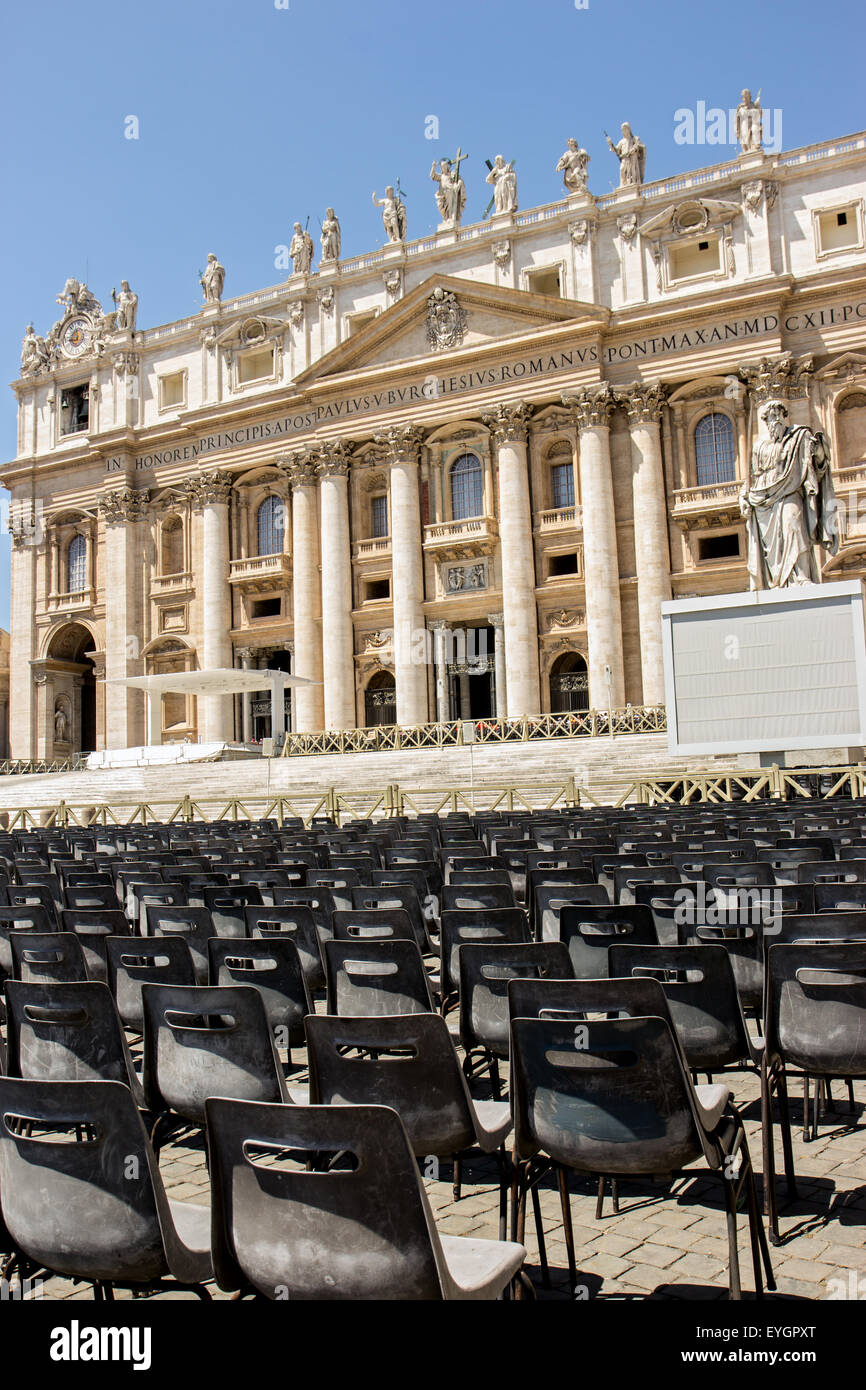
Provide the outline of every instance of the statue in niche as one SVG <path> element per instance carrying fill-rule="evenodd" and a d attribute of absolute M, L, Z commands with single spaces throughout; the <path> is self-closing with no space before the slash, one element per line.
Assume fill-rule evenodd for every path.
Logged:
<path fill-rule="evenodd" d="M 55 741 L 63 743 L 68 742 L 68 719 L 64 708 L 62 704 L 58 703 L 55 710 L 54 723 L 55 737 Z"/>
<path fill-rule="evenodd" d="M 289 250 L 293 263 L 293 274 L 309 274 L 311 269 L 314 250 L 313 240 L 309 233 L 301 227 L 300 222 L 294 222 L 293 235 Z"/>
<path fill-rule="evenodd" d="M 583 193 L 587 192 L 588 170 L 588 165 L 590 157 L 585 149 L 580 148 L 576 139 L 570 137 L 567 142 L 567 148 L 556 165 L 555 172 L 562 172 L 565 189 L 570 194 Z"/>
<path fill-rule="evenodd" d="M 436 203 L 443 223 L 459 227 L 466 202 L 466 190 L 464 181 L 460 175 L 459 164 L 468 156 L 461 155 L 460 149 L 453 168 L 452 161 L 446 158 L 441 159 L 438 170 L 434 159 L 430 173 L 430 179 L 437 184 Z"/>
<path fill-rule="evenodd" d="M 382 215 L 385 232 L 390 243 L 401 243 L 406 240 L 407 228 L 407 222 L 405 205 L 402 199 L 395 192 L 394 187 L 390 185 L 386 187 L 384 199 L 378 199 L 374 190 L 372 197 L 374 205 L 382 208 Z"/>
<path fill-rule="evenodd" d="M 816 544 L 835 556 L 839 546 L 839 519 L 830 468 L 830 449 L 823 434 L 802 426 L 789 426 L 787 408 L 781 400 L 772 400 L 761 411 L 761 419 L 768 425 L 769 437 L 756 442 L 752 451 L 750 479 L 740 494 L 740 510 L 747 523 L 748 563 L 751 590 L 777 588 L 819 582 L 820 574 L 814 550 Z"/>
<path fill-rule="evenodd" d="M 646 153 L 644 144 L 632 132 L 629 124 L 625 122 L 621 125 L 622 137 L 615 145 L 605 131 L 605 136 L 610 149 L 618 158 L 620 165 L 620 187 L 636 186 L 642 184 L 644 180 Z"/>
<path fill-rule="evenodd" d="M 115 326 L 118 331 L 135 332 L 138 302 L 138 296 L 130 290 L 129 281 L 122 280 L 119 295 L 112 289 L 112 297 L 116 311 Z"/>
<path fill-rule="evenodd" d="M 762 152 L 762 111 L 759 92 L 757 97 L 753 100 L 749 89 L 744 89 L 741 94 L 741 100 L 736 111 L 736 129 L 742 153 Z"/>
<path fill-rule="evenodd" d="M 207 266 L 203 274 L 199 278 L 204 294 L 205 303 L 220 303 L 225 280 L 225 269 L 219 262 L 215 253 L 208 253 L 207 260 Z"/>
<path fill-rule="evenodd" d="M 486 177 L 486 182 L 494 186 L 494 202 L 496 214 L 509 213 L 517 211 L 517 181 L 513 166 L 514 160 L 506 164 L 504 156 L 498 154 L 490 171 Z"/>
<path fill-rule="evenodd" d="M 337 262 L 340 258 L 341 244 L 341 234 L 340 225 L 333 208 L 329 207 L 326 212 L 326 217 L 322 224 L 321 235 L 321 264 Z"/>

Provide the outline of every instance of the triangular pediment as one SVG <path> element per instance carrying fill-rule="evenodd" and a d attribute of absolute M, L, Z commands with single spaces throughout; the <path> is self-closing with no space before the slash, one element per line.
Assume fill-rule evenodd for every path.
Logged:
<path fill-rule="evenodd" d="M 428 279 L 319 360 L 295 379 L 295 386 L 309 386 L 326 378 L 400 364 L 429 361 L 438 365 L 449 352 L 463 352 L 520 339 L 541 331 L 555 329 L 567 324 L 590 327 L 605 323 L 610 313 L 601 306 L 493 285 L 454 276 L 437 275 Z M 440 341 L 430 342 L 431 301 L 441 308 Z M 449 327 L 456 324 L 456 331 L 449 342 Z"/>

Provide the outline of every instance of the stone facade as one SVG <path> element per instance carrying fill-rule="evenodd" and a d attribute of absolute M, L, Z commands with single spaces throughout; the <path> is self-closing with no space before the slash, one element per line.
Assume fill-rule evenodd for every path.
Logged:
<path fill-rule="evenodd" d="M 12 496 L 11 755 L 41 758 L 148 741 L 143 697 L 118 682 L 131 675 L 200 668 L 278 666 L 316 682 L 293 693 L 291 719 L 296 732 L 662 702 L 659 605 L 666 599 L 748 588 L 740 499 L 763 401 L 784 399 L 791 420 L 825 432 L 843 515 L 840 553 L 823 563 L 825 578 L 866 576 L 866 248 L 864 241 L 866 137 L 858 135 L 785 154 L 744 153 L 723 165 L 594 197 L 582 187 L 545 208 L 495 213 L 490 220 L 301 271 L 275 287 L 234 298 L 210 295 L 194 317 L 146 330 L 136 310 L 105 315 L 85 285 L 67 281 L 64 317 L 45 340 L 28 328 L 18 396 L 18 455 L 0 473 Z M 270 731 L 266 696 L 164 697 L 161 738 L 258 739 Z"/>

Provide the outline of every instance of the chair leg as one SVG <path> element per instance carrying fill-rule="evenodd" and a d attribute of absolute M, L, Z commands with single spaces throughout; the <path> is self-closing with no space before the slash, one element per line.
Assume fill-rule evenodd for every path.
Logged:
<path fill-rule="evenodd" d="M 525 1230 L 526 1186 L 528 1175 L 528 1164 L 519 1164 L 513 1161 L 512 1198 L 512 1239 L 519 1244 L 524 1244 Z M 515 1286 L 514 1294 L 516 1302 L 520 1300 L 523 1293 L 522 1286 L 519 1281 Z"/>
<path fill-rule="evenodd" d="M 855 1114 L 856 1110 L 853 1087 L 853 1080 L 849 1078 L 847 1081 L 847 1085 L 850 1113 Z"/>
<path fill-rule="evenodd" d="M 803 1126 L 802 1139 L 804 1143 L 809 1142 L 809 1115 L 810 1093 L 810 1079 L 808 1075 L 804 1073 L 803 1082 Z"/>
<path fill-rule="evenodd" d="M 541 1268 L 543 1285 L 547 1290 L 551 1287 L 550 1282 L 549 1267 L 547 1257 L 539 1193 L 537 1183 L 531 1183 L 531 1193 L 539 1256 L 539 1261 Z"/>
<path fill-rule="evenodd" d="M 499 1209 L 499 1239 L 503 1242 L 506 1238 L 506 1231 L 508 1204 L 508 1181 L 507 1156 L 503 1145 L 495 1154 L 499 1175 L 500 1202 Z"/>
<path fill-rule="evenodd" d="M 603 1206 L 604 1200 L 606 1179 L 604 1175 L 600 1175 L 598 1180 L 597 1197 L 595 1216 L 597 1220 L 601 1218 L 603 1211 Z"/>
<path fill-rule="evenodd" d="M 493 1092 L 493 1098 L 497 1101 L 501 1099 L 502 1093 L 502 1086 L 499 1069 L 498 1060 L 495 1055 L 491 1055 L 489 1065 L 489 1072 L 491 1084 Z"/>
<path fill-rule="evenodd" d="M 764 1210 L 767 1215 L 771 1242 L 778 1244 L 778 1222 L 772 1106 L 772 1095 L 773 1085 L 769 1068 L 764 1061 L 761 1070 L 762 1163 L 763 1171 L 763 1200 Z"/>
<path fill-rule="evenodd" d="M 453 1161 L 453 1198 L 455 1202 L 459 1201 L 461 1196 L 461 1159 L 459 1155 L 455 1155 Z"/>
<path fill-rule="evenodd" d="M 771 1262 L 770 1253 L 758 1200 L 757 1187 L 753 1165 L 749 1156 L 748 1165 L 748 1191 L 750 1232 L 753 1236 L 753 1259 L 755 1250 L 754 1237 L 757 1241 L 757 1246 L 763 1262 L 767 1289 L 775 1292 L 776 1284 Z M 760 1269 L 755 1268 L 756 1293 L 760 1286 Z"/>
<path fill-rule="evenodd" d="M 736 1181 L 723 1176 L 722 1179 L 725 1196 L 727 1229 L 729 1253 L 729 1292 L 731 1301 L 740 1301 L 742 1297 L 737 1238 L 737 1210 Z"/>
<path fill-rule="evenodd" d="M 611 1182 L 611 1187 L 612 1205 L 614 1214 L 619 1214 L 619 1210 L 618 1179 L 612 1177 Z"/>
<path fill-rule="evenodd" d="M 786 1074 L 782 1066 L 777 1078 L 777 1088 L 780 1099 L 780 1110 L 787 1193 L 790 1200 L 796 1200 L 798 1196 L 794 1166 L 790 1115 Z"/>
<path fill-rule="evenodd" d="M 558 1177 L 561 1205 L 567 1252 L 571 1294 L 574 1298 L 577 1280 L 573 1225 L 571 1209 L 568 1172 L 564 1166 L 558 1164 Z"/>

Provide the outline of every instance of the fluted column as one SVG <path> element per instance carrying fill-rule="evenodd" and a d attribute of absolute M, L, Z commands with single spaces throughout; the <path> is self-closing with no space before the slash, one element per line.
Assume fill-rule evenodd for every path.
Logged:
<path fill-rule="evenodd" d="M 233 662 L 231 638 L 231 599 L 229 583 L 229 534 L 228 507 L 231 490 L 231 476 L 219 471 L 201 474 L 191 482 L 193 505 L 202 512 L 200 571 L 202 578 L 202 640 L 201 665 L 203 670 L 231 669 Z M 201 736 L 207 742 L 231 741 L 234 736 L 233 698 L 231 694 L 209 694 L 198 697 L 198 725 Z"/>
<path fill-rule="evenodd" d="M 423 576 L 418 461 L 420 431 L 413 426 L 393 428 L 375 438 L 383 460 L 390 468 L 393 621 L 394 629 L 394 660 L 396 691 L 396 721 L 402 727 L 410 727 L 427 722 L 427 678 L 425 657 L 426 643 L 423 607 Z"/>
<path fill-rule="evenodd" d="M 144 664 L 140 654 L 143 644 L 143 619 L 141 597 L 143 537 L 143 519 L 150 492 L 126 487 L 103 494 L 99 504 L 105 526 L 105 663 L 106 671 L 105 702 L 105 748 L 123 749 L 144 743 L 149 737 L 145 715 L 144 698 L 140 692 L 113 682 L 143 673 Z"/>
<path fill-rule="evenodd" d="M 635 383 L 623 396 L 628 416 L 632 442 L 632 471 L 634 526 L 640 638 L 643 704 L 662 705 L 665 697 L 662 646 L 661 603 L 671 598 L 669 543 L 660 429 L 660 417 L 665 395 L 664 388 Z"/>
<path fill-rule="evenodd" d="M 292 539 L 294 655 L 293 674 L 317 683 L 295 688 L 296 732 L 321 731 L 324 721 L 322 678 L 321 607 L 321 585 L 319 567 L 316 460 L 314 455 L 301 451 L 287 461 L 287 472 L 292 491 Z"/>
<path fill-rule="evenodd" d="M 563 404 L 573 407 L 580 436 L 580 479 L 583 532 L 586 617 L 588 642 L 590 703 L 595 708 L 619 707 L 625 704 L 623 647 L 618 554 L 609 439 L 609 421 L 616 401 L 608 386 L 562 396 Z M 609 696 L 605 667 L 610 669 Z"/>
<path fill-rule="evenodd" d="M 493 413 L 484 417 L 484 423 L 491 429 L 497 449 L 499 481 L 499 522 L 508 718 L 531 716 L 540 713 L 538 633 L 531 507 L 527 464 L 526 423 L 532 409 L 521 403 L 499 405 Z"/>
<path fill-rule="evenodd" d="M 488 615 L 488 621 L 494 628 L 495 695 L 495 713 L 497 718 L 505 718 L 507 713 L 507 683 L 504 638 L 504 616 L 501 612 Z"/>
<path fill-rule="evenodd" d="M 352 617 L 352 582 L 348 491 L 349 450 L 345 442 L 323 446 L 318 456 L 317 469 L 320 480 L 321 542 L 321 597 L 324 700 L 324 727 L 330 730 L 354 728 L 356 724 L 354 681 L 354 639 Z"/>

